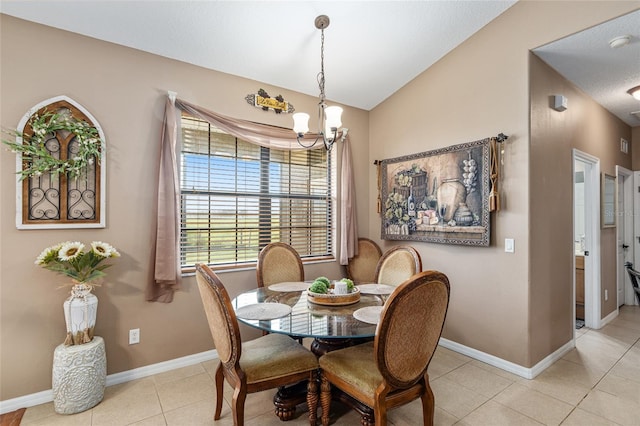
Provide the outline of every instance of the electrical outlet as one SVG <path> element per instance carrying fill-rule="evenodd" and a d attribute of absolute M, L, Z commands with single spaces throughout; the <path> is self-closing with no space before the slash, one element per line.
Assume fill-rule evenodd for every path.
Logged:
<path fill-rule="evenodd" d="M 606 288 L 604 291 L 604 297 L 605 301 L 608 301 L 608 291 Z"/>
<path fill-rule="evenodd" d="M 130 329 L 129 332 L 129 345 L 136 344 L 140 343 L 140 330 L 141 329 L 138 328 L 134 329 Z"/>

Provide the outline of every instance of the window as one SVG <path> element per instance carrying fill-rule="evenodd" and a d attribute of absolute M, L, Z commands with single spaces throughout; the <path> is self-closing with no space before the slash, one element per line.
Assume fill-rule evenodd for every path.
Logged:
<path fill-rule="evenodd" d="M 187 115 L 182 115 L 182 144 L 180 170 L 181 192 L 181 266 L 187 270 L 197 263 L 206 263 L 217 269 L 254 265 L 261 249 L 270 242 L 286 242 L 296 249 L 303 259 L 333 258 L 332 202 L 332 156 L 323 149 L 292 151 L 270 149 L 246 142 L 224 132 L 207 122 Z"/>

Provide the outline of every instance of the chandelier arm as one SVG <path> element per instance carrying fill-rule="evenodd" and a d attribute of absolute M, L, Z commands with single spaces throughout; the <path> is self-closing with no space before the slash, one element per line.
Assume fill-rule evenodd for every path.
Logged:
<path fill-rule="evenodd" d="M 304 136 L 298 135 L 297 136 L 297 141 L 300 146 L 306 149 L 312 148 L 320 139 L 320 136 L 316 137 L 314 141 L 311 144 L 307 145 L 306 145 L 301 142 L 301 138 L 304 139 Z M 321 135 L 324 143 L 326 147 L 326 145 L 324 135 Z"/>

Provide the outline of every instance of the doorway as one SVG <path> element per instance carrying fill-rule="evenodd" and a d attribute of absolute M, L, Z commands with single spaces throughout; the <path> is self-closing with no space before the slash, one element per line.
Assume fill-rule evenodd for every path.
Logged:
<path fill-rule="evenodd" d="M 598 296 L 600 292 L 600 204 L 599 159 L 586 153 L 573 149 L 573 212 L 574 236 L 573 241 L 574 311 L 573 322 L 579 316 L 583 316 L 584 325 L 590 328 L 597 329 L 601 327 L 600 315 L 600 300 Z"/>

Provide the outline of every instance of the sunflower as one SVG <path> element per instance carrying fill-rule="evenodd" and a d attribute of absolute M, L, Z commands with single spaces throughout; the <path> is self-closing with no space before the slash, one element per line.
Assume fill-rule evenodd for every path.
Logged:
<path fill-rule="evenodd" d="M 114 257 L 119 257 L 120 255 L 114 247 L 107 243 L 99 241 L 95 241 L 91 243 L 92 250 L 95 255 L 103 258 Z"/>
<path fill-rule="evenodd" d="M 70 261 L 78 258 L 83 255 L 84 244 L 77 242 L 67 242 L 61 247 L 58 253 L 58 256 L 61 261 Z"/>

